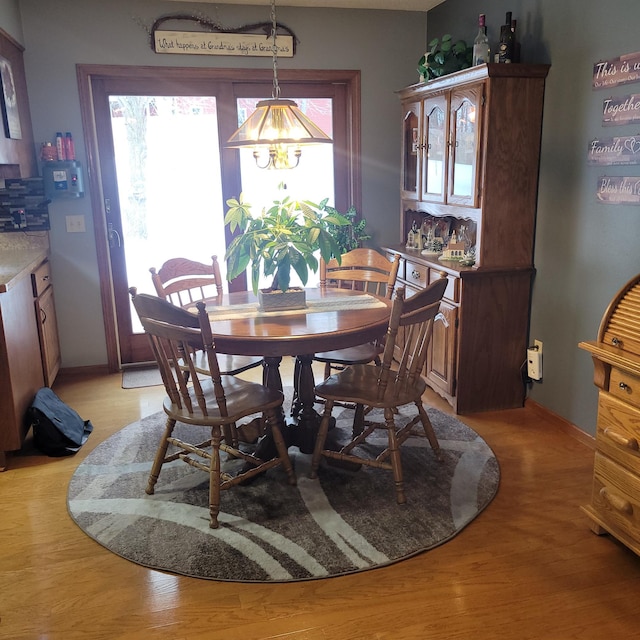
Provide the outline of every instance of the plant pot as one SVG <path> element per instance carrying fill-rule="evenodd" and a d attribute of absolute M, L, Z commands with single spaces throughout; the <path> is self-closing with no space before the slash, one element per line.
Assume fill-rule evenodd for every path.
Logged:
<path fill-rule="evenodd" d="M 298 287 L 293 287 L 284 292 L 279 290 L 260 289 L 258 292 L 258 298 L 261 310 L 266 311 L 278 311 L 302 309 L 306 308 L 306 298 L 305 289 Z"/>

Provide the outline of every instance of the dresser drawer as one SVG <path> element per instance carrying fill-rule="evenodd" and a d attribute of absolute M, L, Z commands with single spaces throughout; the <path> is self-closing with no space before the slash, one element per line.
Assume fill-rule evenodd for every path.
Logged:
<path fill-rule="evenodd" d="M 609 392 L 613 395 L 640 408 L 640 378 L 632 375 L 612 366 L 609 385 Z"/>
<path fill-rule="evenodd" d="M 453 302 L 458 303 L 459 301 L 459 291 L 460 279 L 451 275 L 446 275 L 447 281 L 447 286 L 443 295 L 443 297 Z M 441 272 L 434 269 L 429 269 L 429 284 L 441 278 Z"/>
<path fill-rule="evenodd" d="M 608 393 L 601 390 L 599 397 L 597 427 L 596 439 L 597 449 L 631 470 L 640 470 L 640 410 Z"/>
<path fill-rule="evenodd" d="M 425 265 L 419 264 L 406 260 L 405 265 L 405 279 L 407 283 L 420 288 L 425 288 L 428 284 L 428 275 L 429 269 Z"/>
<path fill-rule="evenodd" d="M 617 529 L 637 540 L 640 536 L 640 478 L 602 454 L 596 452 L 595 458 L 592 506 L 602 520 L 612 527 L 614 535 Z"/>
<path fill-rule="evenodd" d="M 52 283 L 50 265 L 49 261 L 44 261 L 32 274 L 32 280 L 34 297 L 39 297 Z"/>

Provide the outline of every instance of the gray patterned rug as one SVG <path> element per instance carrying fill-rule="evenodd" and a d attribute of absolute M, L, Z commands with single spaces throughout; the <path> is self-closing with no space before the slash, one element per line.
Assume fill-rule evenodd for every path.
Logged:
<path fill-rule="evenodd" d="M 310 457 L 292 446 L 290 453 L 298 479 L 297 488 L 287 484 L 281 468 L 273 469 L 249 485 L 235 487 L 222 493 L 219 530 L 209 529 L 207 475 L 179 461 L 164 466 L 153 497 L 144 492 L 153 455 L 165 421 L 164 413 L 157 413 L 125 427 L 96 448 L 76 469 L 68 490 L 68 509 L 72 518 L 85 533 L 112 552 L 146 567 L 199 578 L 234 581 L 281 582 L 336 576 L 387 565 L 437 546 L 453 538 L 489 504 L 497 492 L 500 475 L 498 463 L 491 449 L 479 435 L 458 420 L 434 409 L 428 410 L 443 451 L 444 462 L 438 462 L 425 438 L 410 438 L 402 447 L 407 504 L 397 505 L 390 471 L 367 468 L 352 472 L 324 465 L 317 480 L 308 479 Z M 351 428 L 352 410 L 334 410 L 339 430 Z"/>

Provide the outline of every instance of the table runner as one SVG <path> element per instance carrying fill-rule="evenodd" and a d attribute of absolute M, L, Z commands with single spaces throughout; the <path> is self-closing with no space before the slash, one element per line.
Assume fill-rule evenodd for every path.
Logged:
<path fill-rule="evenodd" d="M 208 308 L 209 317 L 212 321 L 219 320 L 260 317 L 268 317 L 325 312 L 355 309 L 371 309 L 385 307 L 385 303 L 369 294 L 362 295 L 326 298 L 315 300 L 307 300 L 307 305 L 305 309 L 278 311 L 262 311 L 257 302 L 233 305 L 222 305 Z M 191 307 L 187 310 L 193 313 L 197 313 L 196 307 Z"/>

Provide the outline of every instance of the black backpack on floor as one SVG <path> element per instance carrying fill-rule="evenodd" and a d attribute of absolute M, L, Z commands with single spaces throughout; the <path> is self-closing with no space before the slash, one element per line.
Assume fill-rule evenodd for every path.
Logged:
<path fill-rule="evenodd" d="M 27 421 L 33 429 L 33 439 L 35 447 L 45 454 L 52 457 L 61 457 L 75 454 L 86 441 L 93 428 L 91 421 L 83 421 L 76 411 L 66 404 L 48 387 L 43 387 L 37 392 L 31 407 L 27 410 Z"/>

